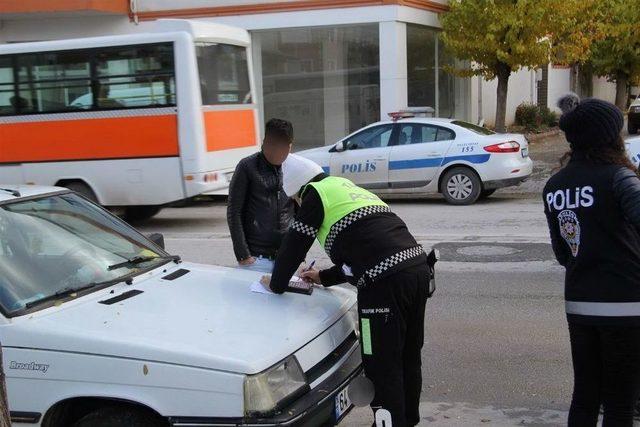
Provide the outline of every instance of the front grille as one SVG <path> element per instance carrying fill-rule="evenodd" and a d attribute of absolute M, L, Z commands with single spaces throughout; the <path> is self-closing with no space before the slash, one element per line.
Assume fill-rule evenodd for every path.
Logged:
<path fill-rule="evenodd" d="M 358 341 L 358 339 L 355 332 L 352 332 L 345 340 L 328 355 L 318 363 L 311 368 L 306 373 L 307 383 L 311 384 L 329 370 L 342 358 L 346 355 L 349 351 Z"/>

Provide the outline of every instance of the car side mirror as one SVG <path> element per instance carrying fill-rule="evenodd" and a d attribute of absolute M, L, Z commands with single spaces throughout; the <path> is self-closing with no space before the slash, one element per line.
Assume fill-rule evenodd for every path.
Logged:
<path fill-rule="evenodd" d="M 148 239 L 154 243 L 156 245 L 163 249 L 165 249 L 165 245 L 164 238 L 163 234 L 159 233 L 153 233 L 148 236 Z"/>
<path fill-rule="evenodd" d="M 341 141 L 334 145 L 334 147 L 336 152 L 342 152 L 346 150 L 347 142 L 345 141 Z"/>

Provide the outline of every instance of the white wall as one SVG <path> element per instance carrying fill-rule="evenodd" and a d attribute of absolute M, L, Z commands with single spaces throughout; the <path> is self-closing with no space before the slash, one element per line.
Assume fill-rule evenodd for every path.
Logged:
<path fill-rule="evenodd" d="M 615 104 L 616 89 L 616 85 L 612 82 L 608 82 L 606 78 L 601 78 L 595 77 L 593 81 L 593 97 L 605 100 Z"/>
<path fill-rule="evenodd" d="M 528 69 L 524 69 L 512 74 L 509 79 L 507 99 L 507 107 L 506 122 L 508 126 L 513 123 L 517 106 L 523 102 L 536 103 L 536 97 L 535 86 L 532 86 L 535 76 L 535 72 Z M 497 100 L 497 78 L 488 82 L 483 80 L 482 89 L 482 105 L 483 117 L 486 125 L 493 126 L 495 123 L 495 119 Z M 472 117 L 476 121 L 477 119 L 477 109 Z M 472 99 L 472 105 L 477 103 L 477 98 Z M 477 87 L 477 80 L 475 84 Z"/>
<path fill-rule="evenodd" d="M 548 93 L 547 104 L 549 108 L 556 112 L 560 113 L 560 110 L 557 106 L 557 100 L 563 95 L 570 91 L 571 87 L 571 70 L 567 68 L 554 68 L 550 65 L 549 69 L 548 80 Z"/>

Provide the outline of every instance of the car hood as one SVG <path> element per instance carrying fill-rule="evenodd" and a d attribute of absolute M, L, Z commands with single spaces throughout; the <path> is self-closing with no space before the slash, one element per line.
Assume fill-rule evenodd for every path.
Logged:
<path fill-rule="evenodd" d="M 311 296 L 296 294 L 272 295 L 250 292 L 250 285 L 261 274 L 235 269 L 184 263 L 178 267 L 134 281 L 132 285 L 121 284 L 33 314 L 14 318 L 11 323 L 1 327 L 3 346 L 29 348 L 102 355 L 168 363 L 250 374 L 259 372 L 275 364 L 300 348 L 331 326 L 355 303 L 355 293 L 341 288 L 330 289 L 316 288 Z M 143 292 L 109 305 L 100 302 L 133 290 Z M 190 271 L 172 281 L 160 278 L 179 268 Z"/>

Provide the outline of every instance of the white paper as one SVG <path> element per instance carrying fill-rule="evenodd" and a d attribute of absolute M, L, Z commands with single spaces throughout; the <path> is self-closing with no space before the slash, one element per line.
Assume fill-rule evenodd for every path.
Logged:
<path fill-rule="evenodd" d="M 259 281 L 253 281 L 250 287 L 251 292 L 261 293 L 266 294 L 275 294 L 275 293 L 271 291 L 266 289 Z M 294 275 L 291 279 L 290 282 L 301 282 L 304 280 L 299 277 Z"/>
<path fill-rule="evenodd" d="M 250 288 L 251 292 L 261 293 L 266 294 L 275 294 L 269 290 L 268 290 L 258 281 L 253 281 Z"/>

